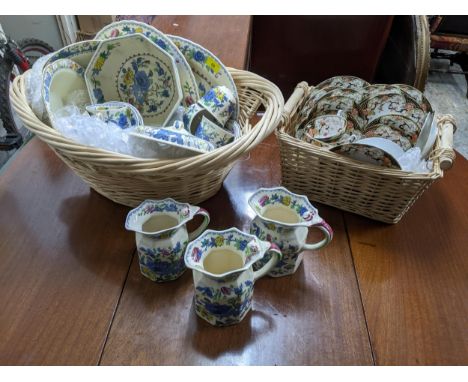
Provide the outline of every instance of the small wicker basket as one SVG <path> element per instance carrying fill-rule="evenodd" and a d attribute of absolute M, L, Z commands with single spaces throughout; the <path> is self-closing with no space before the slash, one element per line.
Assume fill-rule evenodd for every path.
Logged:
<path fill-rule="evenodd" d="M 455 154 L 452 148 L 455 123 L 450 115 L 437 116 L 439 133 L 430 157 L 434 164 L 431 173 L 414 173 L 393 169 L 387 169 L 357 161 L 312 145 L 292 136 L 297 121 L 298 113 L 311 89 L 306 82 L 302 82 L 297 87 L 285 106 L 282 124 L 276 132 L 280 148 L 282 176 L 282 184 L 293 192 L 304 194 L 311 200 L 387 223 L 397 223 L 425 190 L 437 179 L 443 177 L 443 171 L 450 168 L 455 158 Z"/>
<path fill-rule="evenodd" d="M 137 158 L 83 145 L 67 138 L 37 118 L 27 102 L 24 80 L 24 75 L 16 77 L 12 85 L 10 97 L 12 104 L 25 126 L 48 144 L 69 167 L 95 190 L 106 197 L 118 203 L 133 207 L 141 203 L 144 199 L 172 197 L 177 200 L 192 203 L 199 203 L 211 197 L 220 189 L 225 178 L 233 166 L 236 160 L 248 152 L 274 131 L 281 119 L 284 105 L 284 100 L 281 92 L 275 85 L 263 78 L 250 72 L 229 68 L 237 87 L 240 101 L 240 115 L 239 119 L 243 132 L 242 137 L 230 144 L 208 153 L 186 158 L 166 160 L 144 159 Z M 252 127 L 250 120 L 262 104 L 264 108 L 264 113 L 261 119 Z"/>

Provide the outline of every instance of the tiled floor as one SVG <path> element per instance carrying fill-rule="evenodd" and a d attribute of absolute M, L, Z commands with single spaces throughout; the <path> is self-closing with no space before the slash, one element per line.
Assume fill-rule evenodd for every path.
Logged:
<path fill-rule="evenodd" d="M 467 83 L 464 75 L 434 72 L 430 72 L 426 86 L 425 94 L 435 111 L 441 113 L 454 115 L 457 125 L 457 130 L 454 136 L 454 148 L 466 158 L 468 158 L 468 98 L 466 97 L 467 91 Z M 431 68 L 444 69 L 448 69 L 448 60 L 431 60 Z M 450 70 L 461 71 L 461 68 L 455 64 Z"/>
<path fill-rule="evenodd" d="M 435 72 L 430 72 L 425 92 L 428 99 L 431 103 L 435 111 L 440 113 L 451 114 L 455 117 L 458 129 L 454 137 L 454 147 L 466 158 L 468 158 L 468 98 L 466 97 L 467 89 L 467 83 L 463 75 L 450 74 Z M 432 60 L 431 64 L 431 68 L 448 69 L 448 60 Z M 15 151 L 5 152 L 0 151 L 0 168 L 9 160 Z M 26 141 L 30 135 L 24 127 L 21 131 L 25 133 Z M 451 69 L 456 70 L 462 70 L 458 65 L 454 65 Z M 0 124 L 0 136 L 3 130 Z"/>

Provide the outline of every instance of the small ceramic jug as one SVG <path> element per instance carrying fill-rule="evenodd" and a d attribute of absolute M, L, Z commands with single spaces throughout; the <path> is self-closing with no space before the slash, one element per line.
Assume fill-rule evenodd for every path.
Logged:
<path fill-rule="evenodd" d="M 245 317 L 251 307 L 254 285 L 255 281 L 268 273 L 282 256 L 280 251 L 274 244 L 260 240 L 256 237 L 240 231 L 236 228 L 232 228 L 222 231 L 207 230 L 197 239 L 189 244 L 185 253 L 185 263 L 187 267 L 193 269 L 193 275 L 195 290 L 194 301 L 196 314 L 211 324 L 217 326 L 224 326 L 238 323 Z M 253 263 L 263 258 L 268 252 L 270 260 L 254 272 L 252 268 Z"/>
<path fill-rule="evenodd" d="M 283 255 L 282 260 L 269 272 L 269 276 L 278 277 L 293 274 L 302 262 L 303 256 L 303 250 L 314 250 L 324 247 L 332 240 L 333 232 L 330 226 L 319 216 L 317 211 L 308 200 L 306 196 L 294 194 L 283 187 L 275 188 L 261 188 L 249 198 L 248 203 L 257 215 L 251 223 L 250 232 L 262 240 L 266 240 L 276 244 L 280 249 Z M 314 227 L 323 231 L 325 237 L 317 243 L 307 244 L 306 241 L 309 227 Z M 254 264 L 254 269 L 262 267 L 264 262 L 268 260 L 268 256 Z"/>
<path fill-rule="evenodd" d="M 210 220 L 208 212 L 202 208 L 185 203 L 180 203 L 170 198 L 162 200 L 146 200 L 136 208 L 130 211 L 126 218 L 125 229 L 136 232 L 136 242 L 139 259 L 140 270 L 142 274 L 153 281 L 162 282 L 174 280 L 181 276 L 186 269 L 184 262 L 184 253 L 188 242 L 199 236 L 207 226 Z M 205 218 L 200 226 L 191 233 L 187 233 L 186 223 L 199 214 Z"/>

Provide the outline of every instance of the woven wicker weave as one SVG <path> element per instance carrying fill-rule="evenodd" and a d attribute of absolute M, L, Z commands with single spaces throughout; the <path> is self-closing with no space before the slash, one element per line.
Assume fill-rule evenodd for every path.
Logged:
<path fill-rule="evenodd" d="M 430 156 L 434 163 L 432 173 L 411 173 L 393 169 L 388 169 L 363 163 L 323 149 L 297 139 L 289 134 L 293 132 L 298 112 L 311 88 L 304 81 L 297 86 L 295 91 L 286 104 L 282 125 L 277 132 L 281 154 L 282 184 L 292 191 L 307 195 L 310 200 L 322 203 L 387 223 L 397 223 L 417 199 L 435 180 L 443 176 L 443 169 L 450 168 L 455 157 L 452 147 L 453 130 L 455 126 L 453 119 L 449 116 L 438 116 L 439 135 Z"/>
<path fill-rule="evenodd" d="M 283 110 L 284 100 L 280 91 L 275 85 L 259 76 L 249 72 L 229 68 L 238 89 L 241 110 L 239 120 L 244 134 L 239 139 L 228 145 L 208 153 L 181 159 L 163 160 L 141 159 L 79 144 L 67 138 L 37 118 L 27 103 L 23 75 L 14 79 L 10 96 L 14 108 L 27 128 L 48 144 L 67 165 L 71 168 L 96 191 L 114 201 L 129 206 L 137 206 L 143 199 L 172 197 L 177 200 L 192 203 L 199 203 L 214 195 L 221 187 L 224 180 L 237 159 L 249 151 L 275 130 L 280 121 Z M 262 118 L 253 126 L 249 123 L 261 105 L 265 108 Z"/>

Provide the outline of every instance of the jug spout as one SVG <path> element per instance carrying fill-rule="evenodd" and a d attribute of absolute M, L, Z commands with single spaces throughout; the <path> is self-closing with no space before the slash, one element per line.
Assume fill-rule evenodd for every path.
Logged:
<path fill-rule="evenodd" d="M 146 200 L 137 207 L 128 213 L 125 224 L 125 229 L 145 235 L 156 237 L 173 231 L 184 225 L 193 218 L 193 217 L 201 208 L 186 203 L 178 202 L 171 198 L 161 200 Z"/>

